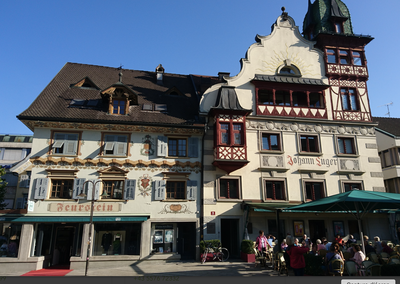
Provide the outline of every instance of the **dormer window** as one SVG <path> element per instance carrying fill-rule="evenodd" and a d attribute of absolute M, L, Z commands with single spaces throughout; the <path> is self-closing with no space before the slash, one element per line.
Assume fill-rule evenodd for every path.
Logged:
<path fill-rule="evenodd" d="M 335 28 L 335 32 L 339 34 L 343 34 L 343 24 L 340 22 L 335 22 L 334 24 Z"/>
<path fill-rule="evenodd" d="M 124 115 L 125 113 L 126 101 L 124 100 L 120 100 L 116 99 L 114 100 L 113 101 L 113 114 L 117 114 Z"/>

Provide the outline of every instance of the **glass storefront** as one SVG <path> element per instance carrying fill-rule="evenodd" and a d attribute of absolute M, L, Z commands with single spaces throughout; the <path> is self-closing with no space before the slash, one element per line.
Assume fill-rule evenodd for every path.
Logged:
<path fill-rule="evenodd" d="M 140 255 L 140 243 L 141 227 L 141 223 L 95 223 L 94 226 L 95 231 L 94 234 L 94 241 L 93 254 L 94 256 L 111 255 Z"/>
<path fill-rule="evenodd" d="M 2 223 L 0 229 L 1 229 L 0 236 L 0 257 L 17 257 L 18 255 L 19 245 L 22 226 L 22 224 L 8 223 Z"/>

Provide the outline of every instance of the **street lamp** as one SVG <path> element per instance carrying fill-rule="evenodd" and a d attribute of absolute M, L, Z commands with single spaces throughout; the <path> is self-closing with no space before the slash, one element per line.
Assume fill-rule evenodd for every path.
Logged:
<path fill-rule="evenodd" d="M 93 180 L 88 180 L 83 183 L 82 188 L 83 189 L 85 188 L 85 184 L 87 183 L 91 183 L 93 187 L 92 192 L 91 204 L 90 217 L 90 222 L 89 233 L 87 249 L 86 263 L 85 272 L 85 276 L 87 276 L 87 274 L 89 263 L 90 253 L 91 249 L 92 237 L 93 215 L 94 210 L 95 194 L 95 188 L 96 184 L 102 182 L 102 180 L 92 181 Z M 77 196 L 81 197 L 87 197 L 87 193 L 86 195 L 83 190 L 82 193 Z M 101 196 L 102 197 L 106 197 L 109 195 L 104 191 Z"/>

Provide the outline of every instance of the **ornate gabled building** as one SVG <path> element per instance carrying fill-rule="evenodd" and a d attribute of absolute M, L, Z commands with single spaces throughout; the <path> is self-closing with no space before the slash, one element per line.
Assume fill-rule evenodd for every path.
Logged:
<path fill-rule="evenodd" d="M 283 238 L 288 233 L 301 237 L 305 232 L 314 240 L 326 236 L 331 240 L 336 233 L 358 235 L 357 221 L 343 214 L 309 214 L 290 213 L 289 206 L 355 189 L 377 191 L 384 191 L 382 176 L 367 91 L 368 70 L 364 47 L 373 38 L 354 34 L 349 11 L 341 0 L 317 0 L 310 4 L 304 20 L 303 36 L 285 9 L 273 25 L 271 34 L 266 36 L 256 35 L 256 42 L 249 47 L 245 58 L 241 60 L 241 71 L 235 76 L 224 76 L 225 82 L 214 85 L 205 91 L 200 103 L 200 113 L 207 119 L 208 129 L 205 137 L 204 154 L 204 239 L 221 239 L 223 246 L 228 248 L 233 255 L 239 255 L 240 241 L 245 237 L 255 240 L 260 229 Z M 370 217 L 365 227 L 366 232 L 373 234 L 388 226 L 387 218 L 382 222 L 377 214 Z"/>
<path fill-rule="evenodd" d="M 69 264 L 72 269 L 85 267 L 88 239 L 92 236 L 90 266 L 106 267 L 149 257 L 159 259 L 193 259 L 199 256 L 199 216 L 201 200 L 200 195 L 202 160 L 201 143 L 204 130 L 204 123 L 198 114 L 199 91 L 218 81 L 217 77 L 168 74 L 160 64 L 154 72 L 149 72 L 80 64 L 67 63 L 29 107 L 17 117 L 34 132 L 34 136 L 30 161 L 32 165 L 28 200 L 27 215 L 8 214 L 0 217 L 1 222 L 18 232 L 12 237 L 18 246 L 13 252 L 9 251 L 0 260 L 2 270 L 35 269 L 60 264 Z M 93 227 L 90 226 L 90 215 L 93 211 Z"/>

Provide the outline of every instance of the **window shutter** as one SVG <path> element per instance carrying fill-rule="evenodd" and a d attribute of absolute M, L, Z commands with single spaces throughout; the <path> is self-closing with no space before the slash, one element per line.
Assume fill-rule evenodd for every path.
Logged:
<path fill-rule="evenodd" d="M 24 209 L 24 207 L 23 200 L 25 199 L 21 198 L 17 198 L 17 204 L 16 209 Z"/>
<path fill-rule="evenodd" d="M 48 188 L 49 180 L 48 178 L 37 178 L 36 180 L 34 196 L 34 199 L 46 199 L 47 193 Z"/>
<path fill-rule="evenodd" d="M 71 155 L 76 155 L 77 141 L 66 141 L 66 143 L 64 143 L 64 154 Z"/>
<path fill-rule="evenodd" d="M 164 200 L 165 198 L 165 180 L 161 180 L 159 181 L 154 181 L 154 192 L 155 200 Z"/>
<path fill-rule="evenodd" d="M 75 180 L 74 178 L 73 192 L 72 199 L 84 199 L 84 197 L 77 196 L 80 194 L 85 191 L 84 190 L 83 185 L 86 179 L 82 178 L 76 178 Z"/>
<path fill-rule="evenodd" d="M 113 150 L 115 142 L 106 142 L 105 144 L 105 148 L 103 148 L 107 151 L 109 151 Z"/>
<path fill-rule="evenodd" d="M 130 179 L 125 181 L 124 196 L 124 200 L 134 200 L 135 198 L 135 194 L 136 180 Z"/>
<path fill-rule="evenodd" d="M 114 149 L 114 153 L 115 155 L 119 155 L 121 156 L 126 155 L 126 144 L 128 143 L 124 142 L 116 142 L 116 145 Z"/>
<path fill-rule="evenodd" d="M 85 188 L 86 188 L 87 196 L 87 200 L 92 200 L 92 194 L 93 184 L 94 182 L 95 186 L 94 200 L 98 200 L 100 197 L 100 184 L 102 184 L 101 180 L 99 179 L 96 179 L 92 180 L 87 180 L 92 182 L 87 182 Z"/>
<path fill-rule="evenodd" d="M 198 156 L 198 138 L 196 137 L 191 137 L 188 139 L 189 145 L 189 157 L 197 158 Z"/>
<path fill-rule="evenodd" d="M 29 175 L 21 175 L 20 178 L 20 187 L 29 187 Z"/>
<path fill-rule="evenodd" d="M 157 156 L 162 157 L 166 157 L 167 155 L 167 149 L 168 137 L 164 136 L 158 136 L 157 147 Z"/>
<path fill-rule="evenodd" d="M 3 160 L 4 152 L 5 152 L 5 148 L 0 148 L 0 160 Z"/>
<path fill-rule="evenodd" d="M 187 192 L 186 199 L 189 200 L 196 200 L 197 190 L 197 181 L 195 180 L 191 180 L 193 181 L 188 180 L 187 183 Z"/>

